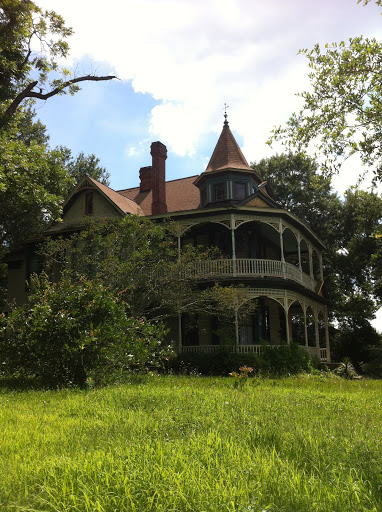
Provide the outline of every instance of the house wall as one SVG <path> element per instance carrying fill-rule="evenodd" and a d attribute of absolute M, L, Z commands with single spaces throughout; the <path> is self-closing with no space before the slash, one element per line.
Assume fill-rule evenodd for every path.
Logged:
<path fill-rule="evenodd" d="M 115 217 L 119 217 L 120 215 L 113 205 L 98 192 L 94 190 L 93 195 L 93 215 L 89 216 L 89 218 Z M 85 199 L 86 193 L 90 190 L 86 190 L 79 195 L 76 200 L 71 206 L 65 214 L 64 219 L 63 218 L 64 223 L 72 223 L 77 221 L 81 221 L 85 216 Z"/>

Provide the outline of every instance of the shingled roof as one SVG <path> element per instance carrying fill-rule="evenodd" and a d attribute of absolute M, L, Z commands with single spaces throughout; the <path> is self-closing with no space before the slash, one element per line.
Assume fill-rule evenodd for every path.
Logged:
<path fill-rule="evenodd" d="M 93 183 L 106 197 L 124 213 L 127 214 L 127 213 L 139 215 L 145 215 L 139 205 L 128 197 L 124 196 L 117 192 L 94 179 L 90 177 L 86 178 Z"/>
<path fill-rule="evenodd" d="M 222 132 L 220 136 L 205 172 L 216 171 L 228 169 L 236 169 L 253 171 L 246 160 L 230 129 L 227 121 L 225 121 Z"/>
<path fill-rule="evenodd" d="M 199 207 L 200 199 L 199 189 L 193 184 L 196 176 L 189 177 L 165 182 L 166 190 L 166 196 L 167 212 L 170 213 L 180 211 L 184 211 L 197 209 Z M 145 216 L 151 215 L 152 195 L 152 190 L 141 192 L 138 187 L 118 191 L 117 193 L 135 202 L 142 210 Z"/>

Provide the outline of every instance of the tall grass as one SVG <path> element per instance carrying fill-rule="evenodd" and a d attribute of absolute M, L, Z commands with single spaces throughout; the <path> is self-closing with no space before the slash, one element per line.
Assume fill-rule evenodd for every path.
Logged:
<path fill-rule="evenodd" d="M 349 382 L 338 379 L 324 379 L 303 377 L 275 380 L 252 379 L 241 389 L 234 389 L 232 380 L 227 378 L 154 377 L 130 384 L 88 391 L 0 392 L 1 451 L 0 464 L 0 511 L 90 512 L 133 511 L 339 511 L 381 511 L 382 506 L 382 381 Z"/>

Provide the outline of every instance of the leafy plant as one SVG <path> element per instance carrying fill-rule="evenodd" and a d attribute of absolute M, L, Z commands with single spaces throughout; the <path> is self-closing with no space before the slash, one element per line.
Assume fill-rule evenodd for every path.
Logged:
<path fill-rule="evenodd" d="M 65 278 L 58 283 L 51 284 L 46 275 L 42 273 L 41 277 L 33 276 L 31 282 L 31 293 L 28 305 L 14 309 L 8 317 L 3 316 L 1 321 L 0 344 L 0 359 L 8 375 L 35 376 L 45 385 L 52 386 L 73 385 L 84 386 L 86 381 L 90 376 L 97 381 L 117 376 L 126 371 L 141 369 L 147 366 L 157 366 L 169 350 L 163 343 L 166 330 L 161 323 L 150 323 L 144 318 L 133 318 L 127 314 L 125 304 L 99 282 L 81 278 L 77 283 Z"/>
<path fill-rule="evenodd" d="M 342 361 L 339 366 L 333 370 L 335 374 L 346 379 L 353 379 L 358 377 L 358 374 L 355 369 L 349 358 L 344 358 L 344 359 L 343 363 Z"/>

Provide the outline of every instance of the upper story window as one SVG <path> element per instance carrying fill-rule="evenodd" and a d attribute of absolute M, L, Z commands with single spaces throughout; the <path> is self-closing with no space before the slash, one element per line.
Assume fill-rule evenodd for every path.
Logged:
<path fill-rule="evenodd" d="M 202 188 L 201 195 L 201 200 L 202 206 L 205 206 L 207 203 L 207 188 L 206 186 L 203 190 Z"/>
<path fill-rule="evenodd" d="M 217 183 L 213 185 L 213 200 L 216 201 L 221 201 L 225 200 L 225 184 L 224 182 L 222 183 Z"/>
<path fill-rule="evenodd" d="M 93 215 L 93 192 L 87 192 L 85 196 L 85 215 Z"/>
<path fill-rule="evenodd" d="M 246 196 L 246 183 L 240 182 L 234 182 L 233 192 L 234 194 L 234 199 L 239 200 L 241 200 L 245 198 Z"/>

